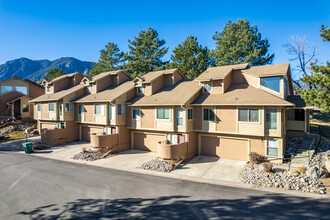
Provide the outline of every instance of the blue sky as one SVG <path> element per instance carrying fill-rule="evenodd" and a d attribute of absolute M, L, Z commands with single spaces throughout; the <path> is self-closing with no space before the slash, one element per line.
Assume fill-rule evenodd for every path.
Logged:
<path fill-rule="evenodd" d="M 309 42 L 315 42 L 318 46 L 319 59 L 322 63 L 330 59 L 330 44 L 323 42 L 319 36 L 319 31 L 321 24 L 330 25 L 330 0 L 298 1 L 279 0 L 273 1 L 142 1 L 83 1 L 63 0 L 51 1 L 28 1 L 0 0 L 0 64 L 4 63 L 9 60 L 24 57 L 32 59 L 55 59 L 68 56 L 88 61 L 97 61 L 100 51 L 107 42 L 114 42 L 118 44 L 121 50 L 127 51 L 128 39 L 132 39 L 139 31 L 152 27 L 157 30 L 161 38 L 165 39 L 170 50 L 164 59 L 169 59 L 171 51 L 189 35 L 196 36 L 201 44 L 208 46 L 211 50 L 216 46 L 212 36 L 217 31 L 221 31 L 228 20 L 247 19 L 253 25 L 257 25 L 262 36 L 268 38 L 271 46 L 269 51 L 275 54 L 274 63 L 289 62 L 289 57 L 282 45 L 292 36 L 306 36 Z"/>

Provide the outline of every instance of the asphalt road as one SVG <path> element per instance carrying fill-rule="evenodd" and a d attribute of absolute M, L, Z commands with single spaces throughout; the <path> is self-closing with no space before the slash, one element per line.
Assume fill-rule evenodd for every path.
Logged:
<path fill-rule="evenodd" d="M 108 219 L 190 219 L 330 219 L 330 201 L 313 199 L 259 191 L 205 184 L 160 177 L 131 173 L 96 167 L 53 160 L 10 152 L 0 151 L 0 219 Z"/>

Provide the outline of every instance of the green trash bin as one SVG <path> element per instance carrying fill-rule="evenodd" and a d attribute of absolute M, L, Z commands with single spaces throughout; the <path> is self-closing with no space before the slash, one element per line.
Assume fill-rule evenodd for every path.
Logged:
<path fill-rule="evenodd" d="M 26 154 L 30 154 L 32 151 L 32 142 L 25 142 L 21 145 L 23 145 L 24 150 Z"/>

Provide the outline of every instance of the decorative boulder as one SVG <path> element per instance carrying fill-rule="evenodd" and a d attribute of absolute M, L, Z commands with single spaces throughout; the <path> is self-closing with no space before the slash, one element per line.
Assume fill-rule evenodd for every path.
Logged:
<path fill-rule="evenodd" d="M 316 166 L 312 166 L 314 167 L 309 168 L 306 173 L 307 175 L 311 177 L 316 178 L 318 177 L 318 168 Z"/>

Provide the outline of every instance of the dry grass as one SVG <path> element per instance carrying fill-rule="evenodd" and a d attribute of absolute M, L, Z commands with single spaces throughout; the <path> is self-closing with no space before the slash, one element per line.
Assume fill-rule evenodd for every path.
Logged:
<path fill-rule="evenodd" d="M 9 138 L 2 141 L 3 142 L 7 142 L 15 140 L 24 139 L 26 138 L 26 136 L 24 132 L 25 131 L 14 131 L 8 134 Z"/>

